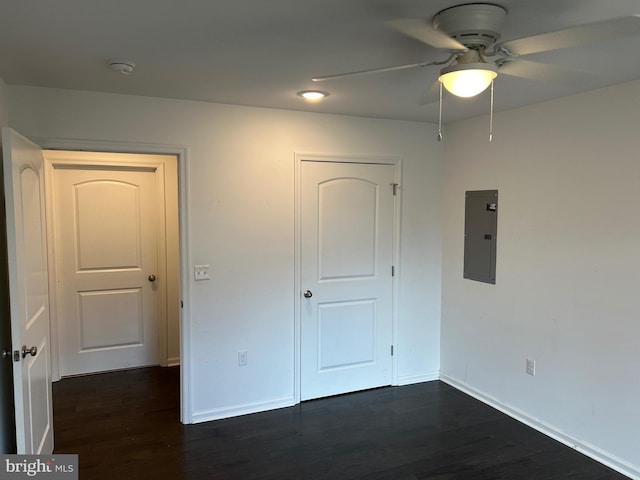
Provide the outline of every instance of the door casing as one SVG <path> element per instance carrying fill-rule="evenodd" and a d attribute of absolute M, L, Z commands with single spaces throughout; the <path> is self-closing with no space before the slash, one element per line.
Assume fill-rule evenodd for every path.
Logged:
<path fill-rule="evenodd" d="M 393 165 L 395 169 L 395 193 L 393 231 L 393 255 L 394 275 L 392 279 L 392 343 L 395 347 L 397 336 L 397 303 L 400 273 L 399 262 L 400 230 L 402 187 L 402 159 L 397 157 L 364 156 L 356 155 L 332 155 L 295 153 L 295 210 L 294 259 L 295 265 L 294 274 L 294 400 L 297 405 L 301 400 L 301 298 L 303 293 L 301 279 L 302 260 L 301 255 L 302 227 L 301 177 L 302 163 L 306 161 L 337 163 L 349 163 Z M 398 385 L 396 356 L 392 356 L 392 385 Z"/>

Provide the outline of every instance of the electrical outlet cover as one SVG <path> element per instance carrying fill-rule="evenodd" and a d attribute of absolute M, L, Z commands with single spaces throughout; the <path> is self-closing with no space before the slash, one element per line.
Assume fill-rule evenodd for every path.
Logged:
<path fill-rule="evenodd" d="M 238 365 L 241 366 L 246 366 L 248 362 L 248 353 L 245 351 L 242 351 L 238 352 Z"/>
<path fill-rule="evenodd" d="M 529 375 L 534 376 L 535 374 L 535 360 L 530 359 L 526 359 L 526 373 Z"/>

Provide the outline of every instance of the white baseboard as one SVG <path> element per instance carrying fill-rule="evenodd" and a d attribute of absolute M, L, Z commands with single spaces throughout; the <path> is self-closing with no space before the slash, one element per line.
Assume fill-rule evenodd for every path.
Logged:
<path fill-rule="evenodd" d="M 437 380 L 439 379 L 439 371 L 432 371 L 419 374 L 400 376 L 397 379 L 396 386 L 401 386 L 419 383 Z"/>
<path fill-rule="evenodd" d="M 167 359 L 167 365 L 168 367 L 179 366 L 180 364 L 180 358 L 179 356 L 177 357 L 171 357 Z"/>
<path fill-rule="evenodd" d="M 265 402 L 260 402 L 235 406 L 236 407 L 217 409 L 200 412 L 195 412 L 192 416 L 191 423 L 198 423 L 232 417 L 255 413 L 293 406 L 295 405 L 295 398 L 293 396 Z"/>
<path fill-rule="evenodd" d="M 463 382 L 451 377 L 440 371 L 440 380 L 461 391 L 544 434 L 625 475 L 635 480 L 640 480 L 640 467 L 632 464 L 596 446 L 565 433 L 554 426 L 529 416 L 527 413 L 503 403 L 492 397 L 477 390 Z"/>

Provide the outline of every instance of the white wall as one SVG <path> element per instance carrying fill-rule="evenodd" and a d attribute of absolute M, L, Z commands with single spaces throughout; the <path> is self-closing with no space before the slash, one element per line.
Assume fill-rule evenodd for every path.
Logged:
<path fill-rule="evenodd" d="M 640 81 L 497 114 L 494 141 L 487 143 L 487 118 L 470 119 L 447 127 L 443 200 L 443 282 L 441 364 L 443 378 L 470 391 L 624 471 L 640 478 L 640 376 L 640 305 L 638 301 L 640 282 Z M 462 279 L 465 190 L 499 189 L 496 286 Z M 525 358 L 536 360 L 536 376 L 525 376 Z"/>
<path fill-rule="evenodd" d="M 398 383 L 405 383 L 435 378 L 439 369 L 440 279 L 442 145 L 436 142 L 434 124 L 380 120 L 130 96 L 11 86 L 9 90 L 12 127 L 29 137 L 73 139 L 175 145 L 188 148 L 189 264 L 211 264 L 211 282 L 191 282 L 190 321 L 192 328 L 192 383 L 192 411 L 198 419 L 230 415 L 293 402 L 294 349 L 294 161 L 294 153 L 373 155 L 402 157 L 404 163 L 398 336 L 396 343 Z M 237 351 L 248 351 L 249 366 L 237 367 Z"/>

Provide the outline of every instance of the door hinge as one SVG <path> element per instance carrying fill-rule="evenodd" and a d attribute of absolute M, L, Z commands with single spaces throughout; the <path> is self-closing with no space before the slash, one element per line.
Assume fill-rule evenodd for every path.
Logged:
<path fill-rule="evenodd" d="M 392 266 L 391 269 L 391 273 L 392 277 L 395 276 L 395 266 Z"/>
<path fill-rule="evenodd" d="M 397 191 L 399 184 L 395 183 L 392 184 L 393 190 L 393 195 L 395 196 L 397 195 Z"/>
<path fill-rule="evenodd" d="M 180 301 L 180 308 L 183 308 L 184 306 L 183 301 Z"/>
<path fill-rule="evenodd" d="M 391 352 L 391 356 L 395 355 L 394 354 L 394 347 L 395 346 L 391 345 L 390 352 Z"/>

